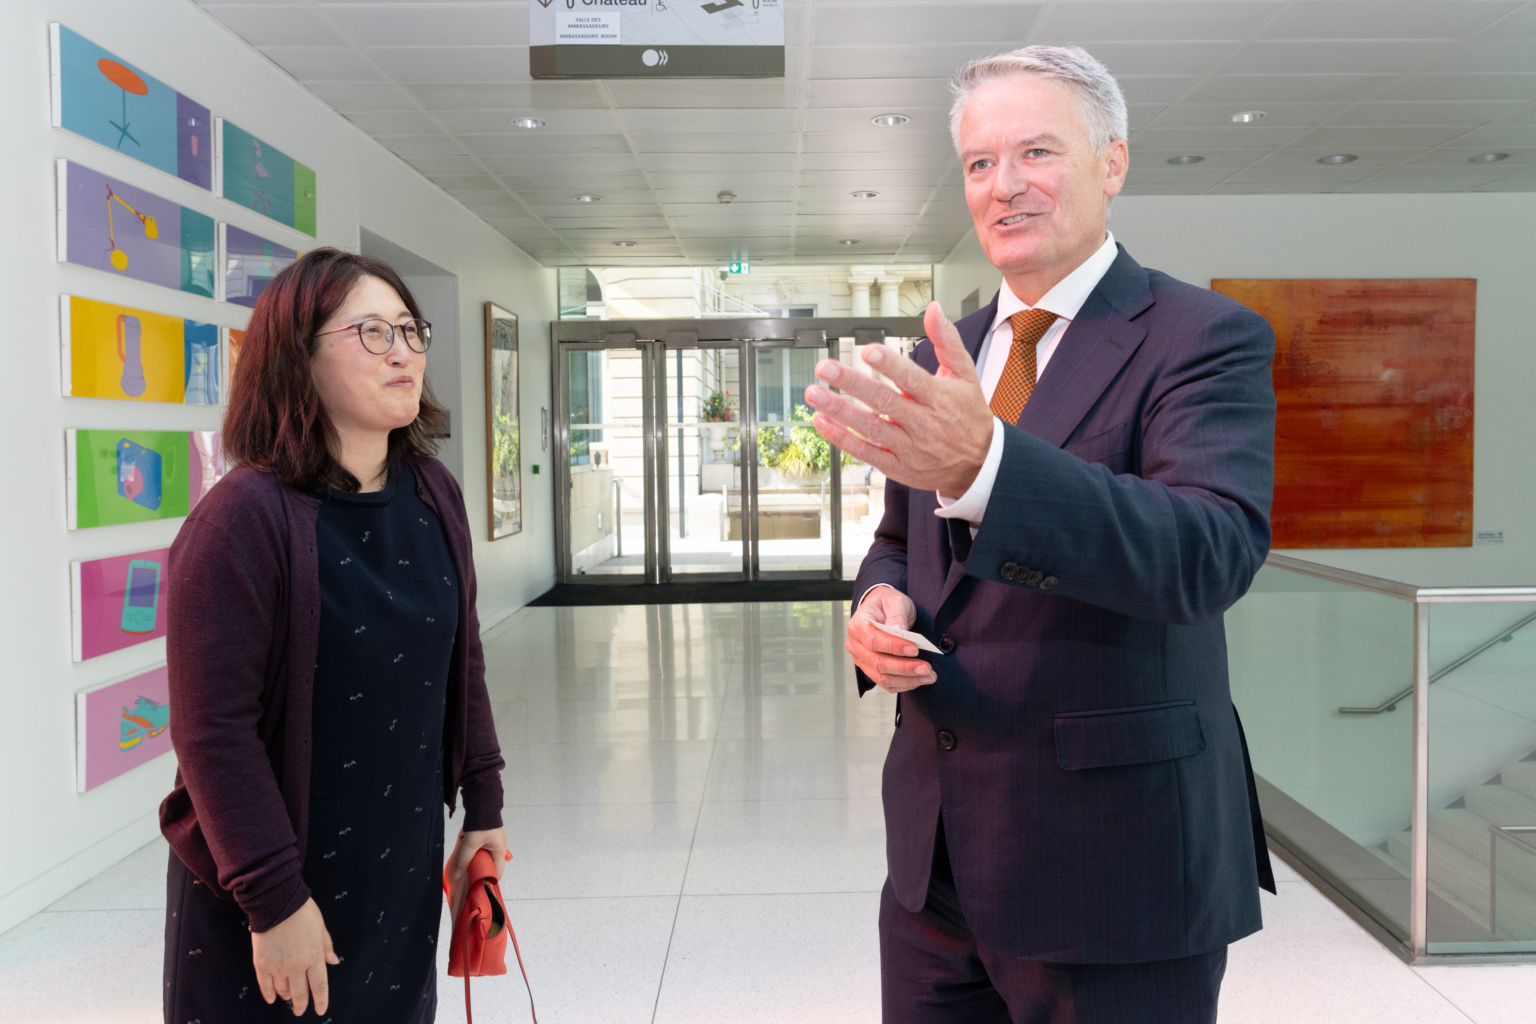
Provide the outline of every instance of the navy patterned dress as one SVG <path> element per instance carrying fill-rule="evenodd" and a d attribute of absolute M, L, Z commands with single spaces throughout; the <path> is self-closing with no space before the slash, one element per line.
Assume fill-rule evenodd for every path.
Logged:
<path fill-rule="evenodd" d="M 328 968 L 330 1024 L 425 1024 L 435 1019 L 437 950 L 444 859 L 443 744 L 448 668 L 456 631 L 459 581 L 441 524 L 417 494 L 414 474 L 402 463 L 382 491 L 362 494 L 331 492 L 316 521 L 322 607 L 314 697 L 309 838 L 303 872 L 342 962 Z M 270 1007 L 262 1001 L 252 967 L 250 935 L 238 906 L 210 895 L 171 854 L 170 914 L 179 920 L 174 948 L 201 951 L 167 972 L 166 1024 L 294 1020 L 281 1000 Z"/>

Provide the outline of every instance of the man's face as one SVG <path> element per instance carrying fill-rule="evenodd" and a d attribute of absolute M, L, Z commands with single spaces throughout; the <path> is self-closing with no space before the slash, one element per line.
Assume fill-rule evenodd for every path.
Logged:
<path fill-rule="evenodd" d="M 1010 282 L 1035 278 L 1049 287 L 1093 253 L 1105 238 L 1108 200 L 1122 189 L 1128 163 L 1125 140 L 1116 140 L 1096 156 L 1080 119 L 1077 96 L 1070 85 L 1035 75 L 1024 75 L 990 82 L 973 91 L 963 111 L 959 134 L 966 198 L 983 252 Z"/>

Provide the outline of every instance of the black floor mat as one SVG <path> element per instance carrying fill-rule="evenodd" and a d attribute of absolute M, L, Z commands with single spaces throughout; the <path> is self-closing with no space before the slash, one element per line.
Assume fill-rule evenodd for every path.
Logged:
<path fill-rule="evenodd" d="M 531 606 L 579 606 L 702 603 L 757 603 L 795 601 L 848 601 L 852 598 L 853 582 L 845 580 L 775 580 L 749 582 L 727 581 L 678 582 L 663 584 L 616 585 L 567 584 L 557 586 L 531 602 Z"/>

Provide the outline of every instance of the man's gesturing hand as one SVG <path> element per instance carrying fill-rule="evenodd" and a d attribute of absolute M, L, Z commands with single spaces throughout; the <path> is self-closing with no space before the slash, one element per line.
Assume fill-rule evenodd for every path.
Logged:
<path fill-rule="evenodd" d="M 915 607 L 908 596 L 888 586 L 878 586 L 867 592 L 858 609 L 848 622 L 845 648 L 868 677 L 887 692 L 897 693 L 934 683 L 937 677 L 932 667 L 918 656 L 918 649 L 911 642 L 889 635 L 872 624 L 877 622 L 908 629 L 916 619 Z"/>
<path fill-rule="evenodd" d="M 864 346 L 861 358 L 900 388 L 900 392 L 834 360 L 823 360 L 816 366 L 816 375 L 866 404 L 867 409 L 814 383 L 805 390 L 806 401 L 818 411 L 812 421 L 817 430 L 832 444 L 908 487 L 959 497 L 970 487 L 986 458 L 993 432 L 991 411 L 981 389 L 974 364 L 956 330 L 935 301 L 926 308 L 925 327 L 940 367 L 932 376 L 909 359 L 881 345 Z"/>

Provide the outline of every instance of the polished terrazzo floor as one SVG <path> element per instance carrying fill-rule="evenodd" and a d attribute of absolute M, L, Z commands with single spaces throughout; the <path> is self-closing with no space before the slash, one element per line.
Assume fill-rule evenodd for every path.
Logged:
<path fill-rule="evenodd" d="M 841 641 L 844 611 L 835 603 L 524 609 L 487 634 L 488 681 L 506 761 L 506 822 L 515 857 L 504 884 L 544 1024 L 875 1022 L 879 1019 L 876 907 L 884 872 L 879 775 L 894 708 L 883 693 L 858 701 Z M 1266 930 L 1233 947 L 1220 1013 L 1223 1024 L 1468 1024 L 1526 1024 L 1536 1017 L 1536 966 L 1409 969 L 1306 884 L 1282 866 L 1281 895 L 1264 898 Z M 0 938 L 0 1021 L 147 1024 L 158 1021 L 165 845 L 158 840 Z M 482 1024 L 528 1020 L 520 979 L 477 980 L 474 1017 Z M 442 978 L 440 1022 L 462 1022 L 461 981 Z"/>

